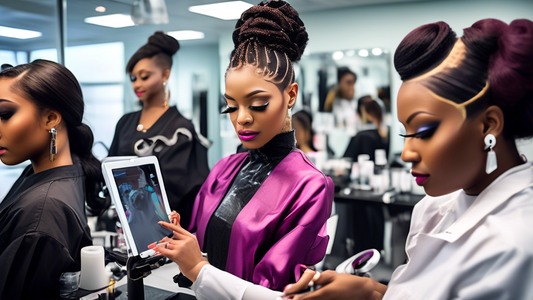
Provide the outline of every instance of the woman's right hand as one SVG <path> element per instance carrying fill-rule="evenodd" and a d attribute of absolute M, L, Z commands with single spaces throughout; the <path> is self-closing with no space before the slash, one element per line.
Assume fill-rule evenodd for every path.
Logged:
<path fill-rule="evenodd" d="M 204 260 L 197 240 L 195 236 L 184 229 L 178 224 L 174 225 L 166 222 L 160 221 L 159 224 L 167 229 L 172 230 L 174 235 L 172 239 L 165 238 L 164 241 L 157 244 L 157 250 L 164 256 L 175 262 L 179 267 L 184 276 L 193 282 L 196 281 L 198 275 L 203 266 L 209 263 Z"/>

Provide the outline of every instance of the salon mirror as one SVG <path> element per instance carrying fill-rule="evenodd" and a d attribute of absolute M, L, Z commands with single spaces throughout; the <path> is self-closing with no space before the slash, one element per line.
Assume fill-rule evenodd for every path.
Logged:
<path fill-rule="evenodd" d="M 382 120 L 380 124 L 382 140 L 387 142 L 374 147 L 383 148 L 388 152 L 391 119 L 390 106 L 391 60 L 389 50 L 378 48 L 371 48 L 367 49 L 353 49 L 304 55 L 296 68 L 296 80 L 300 87 L 299 99 L 293 113 L 302 109 L 311 112 L 314 132 L 320 137 L 315 137 L 315 141 L 324 145 L 315 145 L 318 150 L 327 150 L 328 158 L 339 158 L 344 156 L 352 138 L 362 131 L 369 130 L 376 130 L 379 126 L 364 112 L 357 113 L 358 102 L 362 103 L 371 99 L 375 100 L 381 110 Z M 340 68 L 348 68 L 351 72 L 355 73 L 357 78 L 355 84 L 348 82 L 348 90 L 353 86 L 355 91 L 345 93 L 346 87 L 338 82 L 338 72 Z M 353 161 L 357 161 L 357 154 L 353 154 Z M 346 73 L 339 72 L 343 78 Z M 327 142 L 327 149 L 320 149 L 325 147 Z M 363 148 L 359 144 L 356 148 Z"/>

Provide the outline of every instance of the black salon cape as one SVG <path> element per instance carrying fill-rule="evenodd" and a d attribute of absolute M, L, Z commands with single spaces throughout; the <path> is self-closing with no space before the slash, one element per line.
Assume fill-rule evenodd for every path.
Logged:
<path fill-rule="evenodd" d="M 117 124 L 113 141 L 109 151 L 109 156 L 124 156 L 137 155 L 134 150 L 134 145 L 138 140 L 151 138 L 158 135 L 162 135 L 171 140 L 177 129 L 184 128 L 191 132 L 194 137 L 191 142 L 186 135 L 179 133 L 177 142 L 173 145 L 169 146 L 159 142 L 163 149 L 155 149 L 152 154 L 158 158 L 161 169 L 167 195 L 171 209 L 176 210 L 181 216 L 180 224 L 185 228 L 189 225 L 194 201 L 199 190 L 209 173 L 207 161 L 207 148 L 200 143 L 192 123 L 181 115 L 175 106 L 171 106 L 146 132 L 136 131 L 142 111 L 130 113 L 123 116 Z"/>
<path fill-rule="evenodd" d="M 387 138 L 382 138 L 377 129 L 371 129 L 358 132 L 356 136 L 352 137 L 343 157 L 351 157 L 353 162 L 357 162 L 359 155 L 364 154 L 368 154 L 371 161 L 375 161 L 375 149 L 383 149 L 386 151 L 386 155 L 388 158 L 389 146 L 389 140 L 390 130 L 388 130 L 388 134 Z"/>
<path fill-rule="evenodd" d="M 85 209 L 84 178 L 81 166 L 77 165 L 62 166 L 34 174 L 31 164 L 24 171 L 0 204 L 0 299 L 59 299 L 59 277 L 62 272 L 80 271 L 80 256 L 81 248 L 92 244 L 90 233 L 86 220 Z"/>

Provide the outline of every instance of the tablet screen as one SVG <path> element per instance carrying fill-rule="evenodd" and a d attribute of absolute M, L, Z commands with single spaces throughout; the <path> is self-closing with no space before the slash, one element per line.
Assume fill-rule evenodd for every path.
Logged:
<path fill-rule="evenodd" d="M 152 243 L 160 240 L 172 232 L 164 228 L 157 223 L 159 221 L 168 221 L 167 210 L 161 194 L 160 178 L 158 178 L 154 164 L 146 164 L 142 165 L 113 169 L 113 175 L 123 210 L 126 216 L 129 227 L 138 252 L 142 252 L 148 249 L 147 246 Z"/>

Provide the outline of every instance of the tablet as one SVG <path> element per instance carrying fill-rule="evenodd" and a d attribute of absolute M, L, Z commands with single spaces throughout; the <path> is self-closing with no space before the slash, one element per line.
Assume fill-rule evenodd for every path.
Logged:
<path fill-rule="evenodd" d="M 136 256 L 148 250 L 148 245 L 168 235 L 172 232 L 159 225 L 158 221 L 169 221 L 168 216 L 171 212 L 167 197 L 161 172 L 156 156 L 138 157 L 130 157 L 113 157 L 102 162 L 102 172 L 112 200 L 114 204 L 123 229 L 130 255 Z"/>

